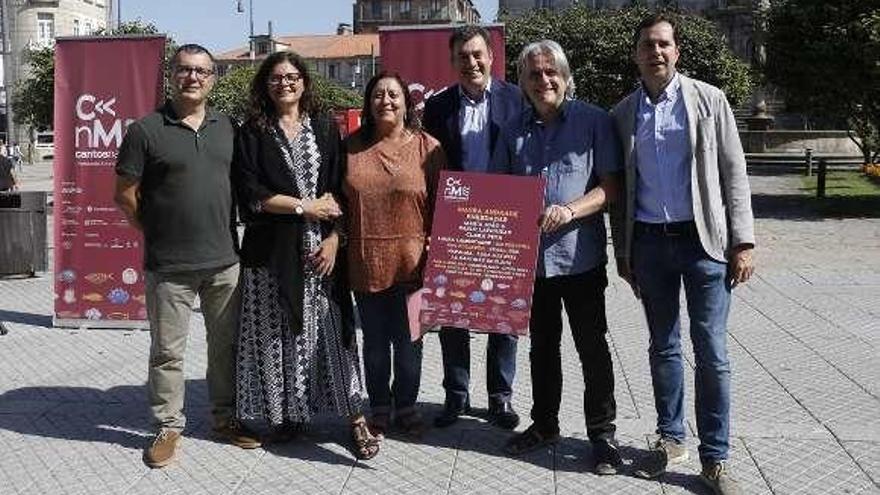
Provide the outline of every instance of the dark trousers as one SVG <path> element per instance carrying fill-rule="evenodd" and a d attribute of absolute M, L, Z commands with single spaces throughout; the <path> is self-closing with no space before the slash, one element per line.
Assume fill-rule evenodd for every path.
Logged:
<path fill-rule="evenodd" d="M 615 431 L 616 404 L 614 396 L 614 379 L 611 357 L 605 335 L 607 331 L 604 294 L 607 282 L 604 265 L 581 274 L 536 279 L 530 323 L 530 361 L 533 402 L 531 417 L 540 432 L 548 434 L 560 432 L 558 419 L 562 389 L 562 375 L 560 345 L 563 326 L 561 312 L 564 303 L 576 349 L 580 358 L 584 383 L 584 408 L 588 437 L 592 441 L 613 439 Z"/>
<path fill-rule="evenodd" d="M 443 327 L 440 332 L 440 339 L 443 359 L 444 375 L 443 385 L 446 393 L 446 404 L 453 407 L 462 408 L 469 405 L 470 357 L 470 332 L 465 328 Z M 510 401 L 516 368 L 517 337 L 513 335 L 497 334 L 489 334 L 487 347 L 486 382 L 490 405 Z"/>
<path fill-rule="evenodd" d="M 354 292 L 361 320 L 363 333 L 363 353 L 365 380 L 372 414 L 389 413 L 392 405 L 397 414 L 409 412 L 415 406 L 420 386 L 422 358 L 422 340 L 412 343 L 409 328 L 406 300 L 407 292 L 403 286 L 395 285 L 380 292 L 374 293 Z"/>

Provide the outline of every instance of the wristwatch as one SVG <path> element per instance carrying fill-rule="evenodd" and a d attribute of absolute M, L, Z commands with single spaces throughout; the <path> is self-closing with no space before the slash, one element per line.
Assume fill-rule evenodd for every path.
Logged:
<path fill-rule="evenodd" d="M 294 209 L 294 213 L 299 216 L 302 216 L 304 213 L 304 209 L 302 201 L 301 201 L 295 205 Z"/>

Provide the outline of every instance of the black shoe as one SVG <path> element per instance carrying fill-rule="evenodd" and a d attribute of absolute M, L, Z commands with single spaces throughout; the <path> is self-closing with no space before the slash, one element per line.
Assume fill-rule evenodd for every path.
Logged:
<path fill-rule="evenodd" d="M 613 440 L 611 441 L 598 440 L 592 443 L 593 454 L 595 461 L 594 472 L 598 475 L 612 475 L 617 474 L 619 468 L 622 464 L 622 459 L 616 444 Z"/>
<path fill-rule="evenodd" d="M 520 421 L 519 415 L 515 411 L 510 402 L 498 402 L 490 405 L 488 412 L 488 418 L 490 423 L 500 428 L 508 430 L 512 430 L 516 428 Z"/>
<path fill-rule="evenodd" d="M 466 405 L 462 407 L 446 404 L 442 413 L 434 418 L 434 425 L 439 428 L 444 428 L 450 426 L 459 420 L 459 416 L 469 413 L 469 407 Z"/>

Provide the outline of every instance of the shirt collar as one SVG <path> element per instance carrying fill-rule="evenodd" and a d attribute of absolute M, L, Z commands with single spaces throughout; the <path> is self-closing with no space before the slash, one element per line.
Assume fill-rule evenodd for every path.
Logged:
<path fill-rule="evenodd" d="M 178 125 L 182 125 L 182 120 L 177 116 L 172 103 L 169 99 L 160 110 L 164 120 L 167 124 Z M 216 122 L 219 117 L 219 113 L 211 107 L 207 107 L 204 122 Z"/>
<path fill-rule="evenodd" d="M 676 71 L 672 78 L 664 88 L 656 102 L 658 103 L 664 101 L 674 102 L 678 97 L 681 85 L 680 75 Z M 643 83 L 640 87 L 641 95 L 640 100 L 654 105 L 655 103 L 651 101 L 648 91 L 645 88 Z"/>
<path fill-rule="evenodd" d="M 526 108 L 524 113 L 525 119 L 525 123 L 530 124 L 543 124 L 543 123 L 533 105 L 530 103 Z M 565 97 L 560 107 L 559 113 L 555 122 L 563 122 L 566 120 L 569 113 L 572 100 L 567 97 Z"/>
<path fill-rule="evenodd" d="M 492 84 L 492 78 L 490 77 L 487 84 L 486 88 L 484 89 L 482 98 L 479 100 L 475 100 L 470 97 L 464 90 L 461 84 L 458 85 L 458 89 L 460 98 L 466 103 L 470 103 L 477 104 L 487 100 L 491 94 Z"/>

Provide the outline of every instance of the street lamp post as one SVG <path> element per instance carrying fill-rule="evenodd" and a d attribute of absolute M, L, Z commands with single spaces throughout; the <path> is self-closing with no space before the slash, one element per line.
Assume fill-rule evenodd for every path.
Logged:
<path fill-rule="evenodd" d="M 254 36 L 253 4 L 253 0 L 248 0 L 249 2 L 248 10 L 249 14 L 249 57 L 252 62 L 255 58 L 255 50 L 253 38 Z M 237 7 L 237 13 L 244 13 L 244 4 L 243 0 L 238 0 Z"/>
<path fill-rule="evenodd" d="M 12 79 L 10 72 L 13 68 L 12 65 L 12 51 L 10 47 L 11 40 L 9 30 L 11 23 L 9 17 L 9 10 L 8 0 L 0 0 L 0 30 L 2 30 L 2 53 L 3 75 L 3 86 L 5 94 L 6 126 L 6 142 L 10 143 L 14 142 L 14 118 L 12 106 L 12 89 L 10 86 Z"/>

